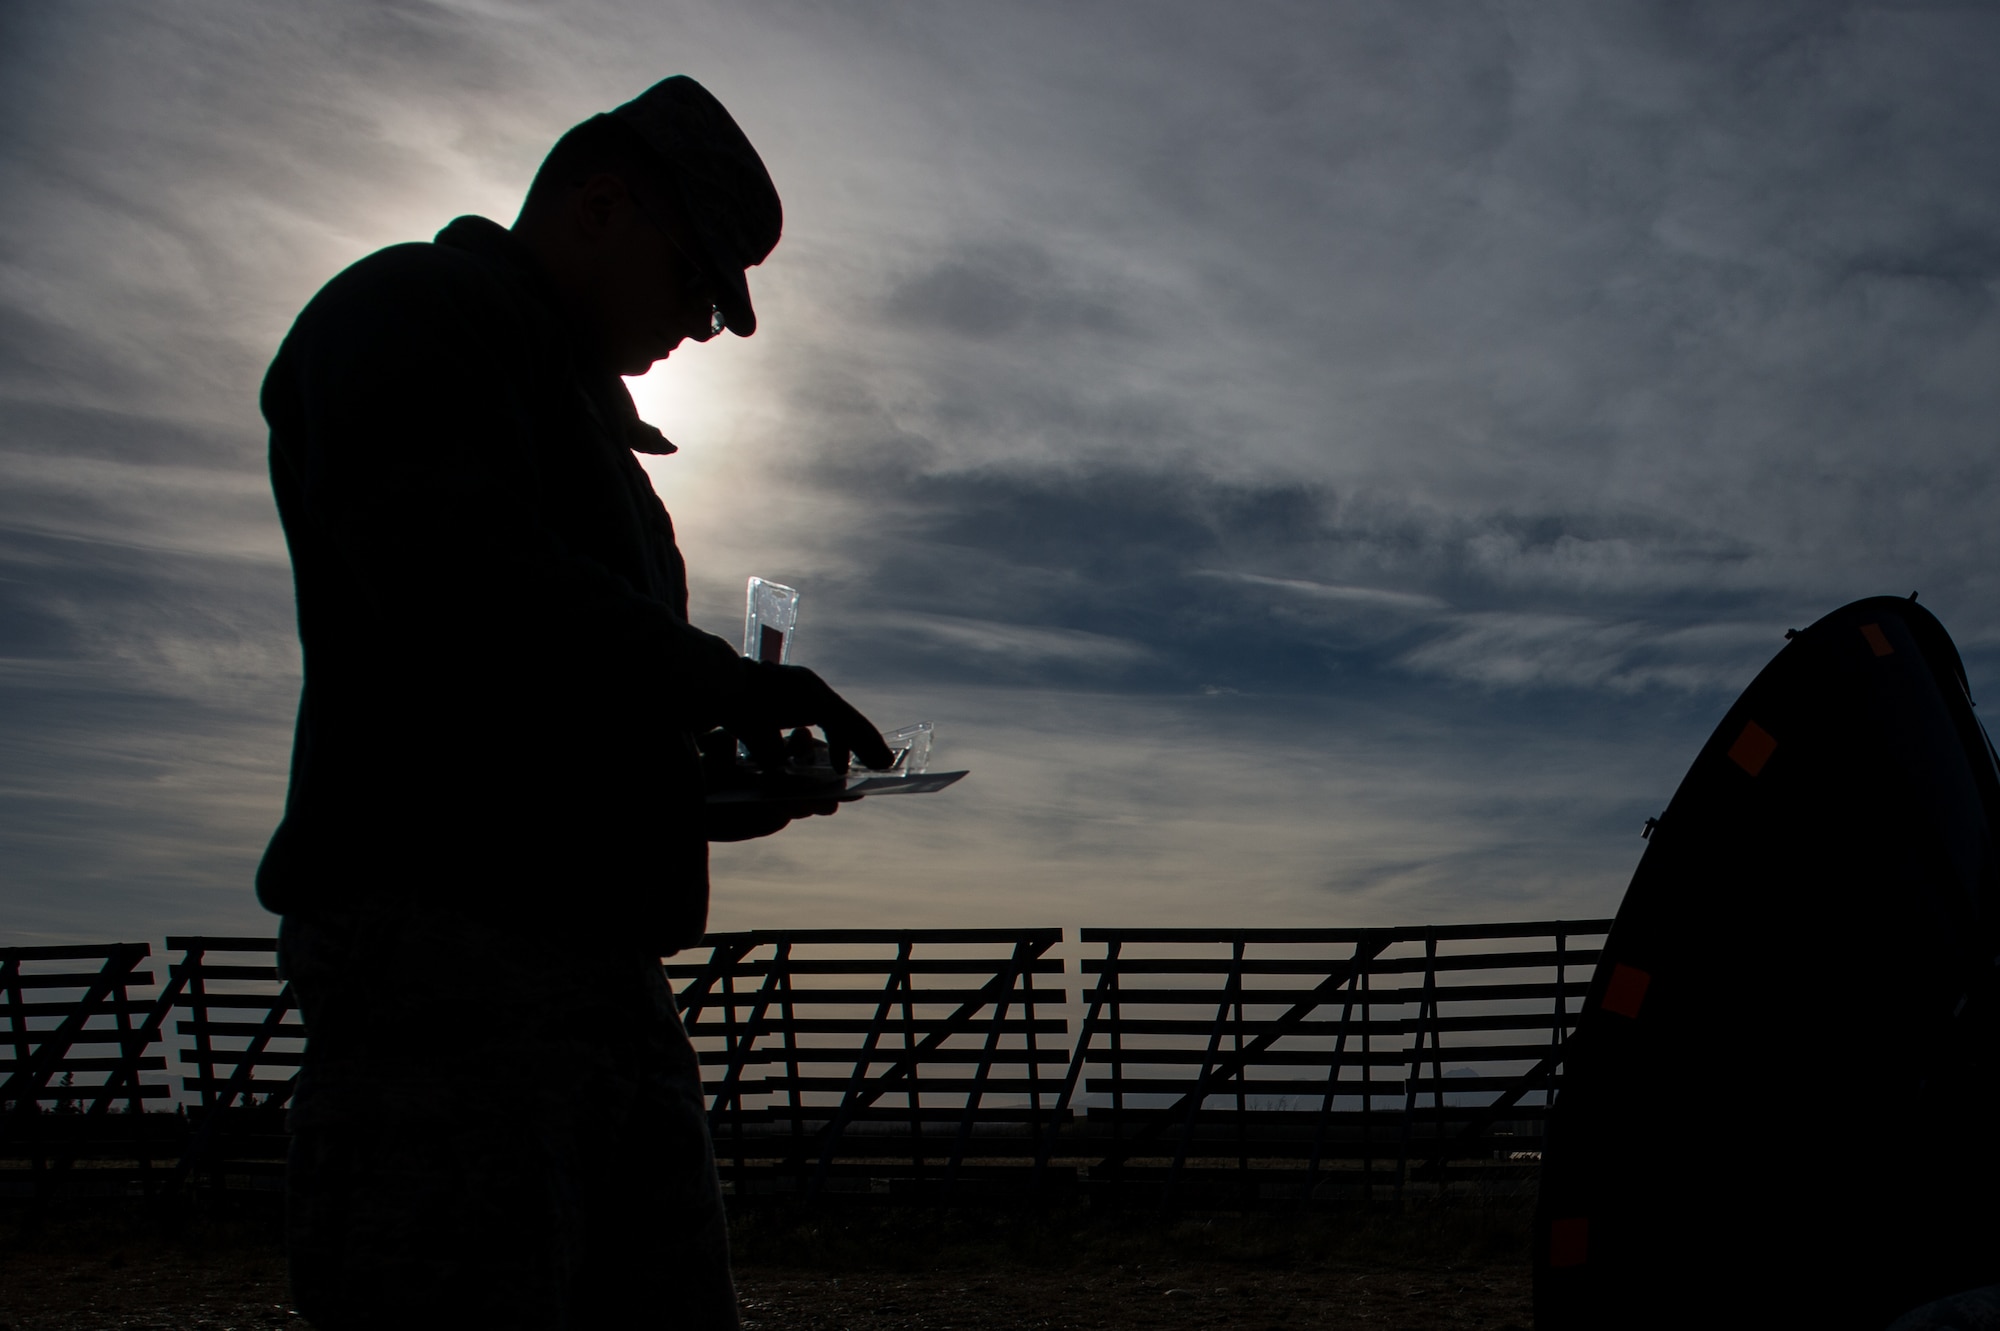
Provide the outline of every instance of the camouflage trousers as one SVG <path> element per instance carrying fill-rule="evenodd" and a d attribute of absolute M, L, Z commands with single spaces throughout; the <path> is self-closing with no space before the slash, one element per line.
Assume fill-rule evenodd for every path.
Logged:
<path fill-rule="evenodd" d="M 286 1226 L 295 1307 L 325 1331 L 398 1326 L 571 1329 L 663 1327 L 706 1331 L 737 1326 L 724 1219 L 697 1062 L 658 962 L 532 943 L 441 909 L 408 908 L 332 920 L 284 919 L 280 963 L 300 999 L 309 1037 L 292 1113 Z"/>

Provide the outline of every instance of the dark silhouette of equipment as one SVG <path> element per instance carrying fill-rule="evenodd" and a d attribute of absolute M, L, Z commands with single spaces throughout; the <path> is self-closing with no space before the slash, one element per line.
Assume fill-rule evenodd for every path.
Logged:
<path fill-rule="evenodd" d="M 2000 1281 L 1994 1140 L 1996 1012 L 1996 826 L 2000 797 L 1994 750 L 1973 712 L 1959 655 L 1941 624 L 1912 600 L 1883 597 L 1854 602 L 1796 633 L 1723 718 L 1654 828 L 1610 934 L 1571 1044 L 1549 1127 L 1535 1240 L 1536 1327 L 1548 1331 L 1763 1324 L 1880 1330 L 1904 1311 L 1957 1290 Z"/>

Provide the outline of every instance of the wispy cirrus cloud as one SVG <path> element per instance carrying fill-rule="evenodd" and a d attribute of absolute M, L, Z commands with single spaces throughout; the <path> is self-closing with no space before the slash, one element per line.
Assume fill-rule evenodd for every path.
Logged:
<path fill-rule="evenodd" d="M 1431 616 L 1448 609 L 1448 603 L 1435 596 L 1379 588 L 1318 582 L 1307 579 L 1278 577 L 1249 573 L 1210 569 L 1195 569 L 1193 576 L 1217 578 L 1258 587 L 1280 589 L 1313 598 L 1362 608 L 1386 610 L 1421 616 Z"/>
<path fill-rule="evenodd" d="M 1549 690 L 1604 690 L 1621 694 L 1643 694 L 1663 689 L 1722 697 L 1743 687 L 1782 642 L 1769 623 L 1702 622 L 1690 625 L 1598 620 L 1574 615 L 1490 612 L 1453 617 L 1438 635 L 1396 658 L 1396 667 L 1494 688 L 1533 688 Z"/>

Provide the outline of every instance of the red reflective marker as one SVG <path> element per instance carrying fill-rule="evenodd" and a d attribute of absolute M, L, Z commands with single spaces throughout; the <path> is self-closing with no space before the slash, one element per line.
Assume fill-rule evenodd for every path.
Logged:
<path fill-rule="evenodd" d="M 1650 983 L 1650 973 L 1622 963 L 1616 963 L 1608 982 L 1602 1006 L 1605 1011 L 1629 1018 L 1636 1018 Z"/>
<path fill-rule="evenodd" d="M 1893 654 L 1895 647 L 1887 640 L 1878 623 L 1870 623 L 1860 626 L 1860 631 L 1877 658 Z"/>
<path fill-rule="evenodd" d="M 1758 775 L 1777 747 L 1776 739 L 1753 721 L 1746 724 L 1743 731 L 1728 751 L 1729 758 L 1750 775 Z"/>
<path fill-rule="evenodd" d="M 1564 1268 L 1582 1265 L 1586 1261 L 1588 1242 L 1588 1219 L 1584 1217 L 1556 1219 L 1552 1222 L 1550 1236 L 1549 1263 L 1552 1268 Z"/>

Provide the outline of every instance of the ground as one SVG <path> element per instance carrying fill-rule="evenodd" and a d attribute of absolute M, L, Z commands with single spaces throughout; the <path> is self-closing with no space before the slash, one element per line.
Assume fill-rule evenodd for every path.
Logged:
<path fill-rule="evenodd" d="M 1531 1324 L 1527 1263 L 1515 1229 L 1454 1218 L 1353 1221 L 1278 1217 L 1140 1218 L 942 1216 L 929 1214 L 745 1218 L 738 1226 L 738 1280 L 745 1331 L 981 1331 L 1004 1328 L 1185 1328 L 1305 1331 L 1308 1327 L 1524 1330 Z M 237 1217 L 174 1228 L 99 1217 L 72 1217 L 33 1229 L 0 1220 L 0 1331 L 251 1330 L 307 1323 L 290 1313 L 270 1217 Z"/>
<path fill-rule="evenodd" d="M 950 1272 L 829 1277 L 794 1272 L 746 1271 L 739 1282 L 745 1331 L 783 1328 L 810 1331 L 1023 1328 L 1138 1328 L 1269 1331 L 1317 1328 L 1496 1329 L 1531 1325 L 1526 1270 L 1514 1267 L 1466 1268 L 1452 1271 L 1294 1272 L 1248 1271 L 1230 1264 L 1192 1264 L 1092 1273 L 1004 1273 L 985 1278 Z"/>

